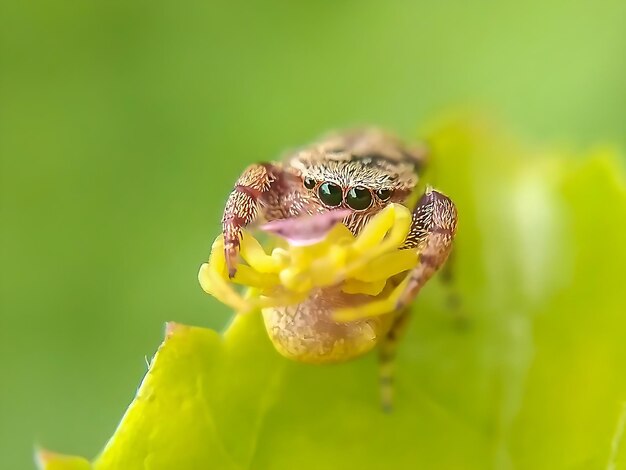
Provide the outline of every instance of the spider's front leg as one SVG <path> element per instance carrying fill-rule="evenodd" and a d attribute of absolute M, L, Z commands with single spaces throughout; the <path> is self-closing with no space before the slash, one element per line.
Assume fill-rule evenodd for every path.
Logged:
<path fill-rule="evenodd" d="M 224 251 L 229 277 L 233 278 L 236 272 L 242 229 L 257 219 L 260 212 L 267 214 L 268 211 L 274 212 L 278 211 L 278 214 L 272 214 L 272 218 L 287 217 L 282 212 L 280 205 L 281 186 L 288 184 L 286 175 L 280 165 L 268 163 L 261 163 L 250 166 L 241 174 L 227 200 L 222 220 L 224 243 Z"/>
<path fill-rule="evenodd" d="M 390 411 L 393 403 L 393 385 L 395 356 L 399 338 L 404 332 L 410 316 L 410 310 L 409 305 L 421 288 L 446 261 L 452 249 L 452 243 L 456 232 L 457 218 L 457 212 L 454 203 L 446 196 L 429 188 L 419 201 L 413 212 L 411 229 L 405 243 L 404 248 L 419 248 L 419 263 L 407 276 L 404 282 L 399 286 L 400 290 L 395 306 L 397 315 L 394 323 L 379 347 L 379 373 L 381 400 L 382 407 L 386 411 Z"/>
<path fill-rule="evenodd" d="M 405 243 L 406 248 L 418 247 L 419 251 L 419 263 L 409 274 L 406 280 L 406 285 L 397 302 L 396 306 L 397 310 L 401 310 L 407 306 L 431 277 L 441 268 L 446 261 L 453 247 L 453 241 L 456 231 L 458 217 L 456 207 L 451 199 L 439 192 L 429 188 L 418 202 L 413 212 L 411 229 Z"/>
<path fill-rule="evenodd" d="M 405 248 L 408 252 L 416 252 L 417 263 L 413 262 L 413 268 L 400 283 L 395 286 L 390 294 L 358 307 L 343 307 L 335 311 L 336 321 L 348 321 L 390 313 L 403 311 L 432 276 L 445 262 L 451 251 L 457 223 L 457 212 L 454 203 L 447 196 L 429 188 L 418 202 L 412 213 L 408 234 L 400 246 L 401 250 L 392 256 L 400 255 Z M 383 267 L 368 270 L 375 276 L 382 274 L 389 278 L 389 269 L 397 268 L 404 265 L 397 262 L 389 263 L 391 255 L 387 253 Z M 375 233 L 380 232 L 380 227 L 374 218 L 368 227 Z M 365 229 L 355 243 L 360 241 L 364 235 Z M 410 257 L 403 257 L 401 261 L 411 261 Z M 367 277 L 370 282 L 375 279 Z M 398 274 L 397 270 L 392 274 Z"/>

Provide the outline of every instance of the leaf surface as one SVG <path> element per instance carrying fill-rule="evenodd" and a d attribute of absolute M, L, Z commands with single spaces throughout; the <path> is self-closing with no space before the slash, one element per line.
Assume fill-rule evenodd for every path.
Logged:
<path fill-rule="evenodd" d="M 395 412 L 384 415 L 378 406 L 377 365 L 373 354 L 343 365 L 311 366 L 291 362 L 277 355 L 266 336 L 259 314 L 237 317 L 223 335 L 201 328 L 169 323 L 165 338 L 133 401 L 108 445 L 92 464 L 95 469 L 138 468 L 301 469 L 314 468 L 475 469 L 494 468 L 625 468 L 619 424 L 626 395 L 626 297 L 623 286 L 626 257 L 626 192 L 622 174 L 612 149 L 599 149 L 582 156 L 537 151 L 524 147 L 502 131 L 480 121 L 451 120 L 429 129 L 433 166 L 427 181 L 456 200 L 460 217 L 454 272 L 461 299 L 461 319 L 446 310 L 446 288 L 434 279 L 415 302 L 412 324 L 398 354 Z M 41 461 L 46 469 L 83 468 L 72 463 Z"/>

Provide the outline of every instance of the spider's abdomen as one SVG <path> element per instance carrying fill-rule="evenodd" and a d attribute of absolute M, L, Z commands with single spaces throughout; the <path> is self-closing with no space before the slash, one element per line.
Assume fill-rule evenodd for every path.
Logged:
<path fill-rule="evenodd" d="M 309 363 L 333 363 L 342 362 L 362 355 L 374 348 L 390 329 L 394 313 L 344 323 L 333 321 L 332 312 L 338 308 L 363 304 L 372 301 L 373 297 L 365 295 L 355 295 L 343 293 L 337 288 L 316 289 L 304 302 L 291 306 L 267 308 L 263 310 L 264 321 L 270 339 L 279 353 L 292 360 Z"/>

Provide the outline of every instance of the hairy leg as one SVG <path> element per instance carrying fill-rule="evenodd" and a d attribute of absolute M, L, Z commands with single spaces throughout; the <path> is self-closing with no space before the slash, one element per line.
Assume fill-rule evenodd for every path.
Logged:
<path fill-rule="evenodd" d="M 401 283 L 394 287 L 391 293 L 387 296 L 356 308 L 339 308 L 335 313 L 335 319 L 339 321 L 349 321 L 361 318 L 380 315 L 394 311 L 400 311 L 407 307 L 423 286 L 445 262 L 451 250 L 454 236 L 456 232 L 457 214 L 454 203 L 446 196 L 429 188 L 418 202 L 413 212 L 410 231 L 404 243 L 403 248 L 410 249 L 416 249 L 419 254 L 417 264 Z"/>
<path fill-rule="evenodd" d="M 419 263 L 408 276 L 406 285 L 397 302 L 397 309 L 405 308 L 413 299 L 432 276 L 446 261 L 452 249 L 453 240 L 456 233 L 457 221 L 457 210 L 451 199 L 439 192 L 428 189 L 418 202 L 413 213 L 413 221 L 410 233 L 405 244 L 406 248 L 419 247 Z"/>
<path fill-rule="evenodd" d="M 452 250 L 452 243 L 456 232 L 457 218 L 457 212 L 454 203 L 447 197 L 441 193 L 428 189 L 419 201 L 413 213 L 413 221 L 409 235 L 406 242 L 406 247 L 420 247 L 419 263 L 401 285 L 401 293 L 396 304 L 399 314 L 379 349 L 380 367 L 379 378 L 382 408 L 386 411 L 391 411 L 393 404 L 393 387 L 395 359 L 399 338 L 406 329 L 410 315 L 410 303 L 422 287 L 430 278 L 446 261 Z"/>
<path fill-rule="evenodd" d="M 273 164 L 265 163 L 251 165 L 241 174 L 227 200 L 222 220 L 224 240 L 224 251 L 229 277 L 235 277 L 242 229 L 257 219 L 260 211 L 275 210 L 278 205 L 279 201 L 274 201 L 272 195 L 281 184 L 286 184 L 286 178 L 281 167 Z"/>
<path fill-rule="evenodd" d="M 380 345 L 378 350 L 379 354 L 379 381 L 381 405 L 385 412 L 391 412 L 393 405 L 393 398 L 395 371 L 395 361 L 398 344 L 408 325 L 408 321 L 410 318 L 410 309 L 406 308 L 397 315 L 391 328 Z"/>

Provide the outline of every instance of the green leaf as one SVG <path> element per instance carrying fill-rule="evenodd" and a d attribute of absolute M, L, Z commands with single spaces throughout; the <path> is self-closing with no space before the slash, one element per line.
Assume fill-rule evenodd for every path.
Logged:
<path fill-rule="evenodd" d="M 428 133 L 434 161 L 428 180 L 457 201 L 460 217 L 455 273 L 465 319 L 462 323 L 445 309 L 445 287 L 433 280 L 416 301 L 411 329 L 400 347 L 394 413 L 384 414 L 378 406 L 377 365 L 374 355 L 342 365 L 312 366 L 290 362 L 276 354 L 266 335 L 259 315 L 238 316 L 223 336 L 203 328 L 168 324 L 166 337 L 116 433 L 93 463 L 93 469 L 138 468 L 300 469 L 313 468 L 477 468 L 624 468 L 626 457 L 622 441 L 626 395 L 626 297 L 623 284 L 626 261 L 626 188 L 613 151 L 601 148 L 582 156 L 524 148 L 507 134 L 481 121 L 453 120 L 435 125 Z M 70 464 L 41 462 L 45 469 L 81 468 Z"/>

